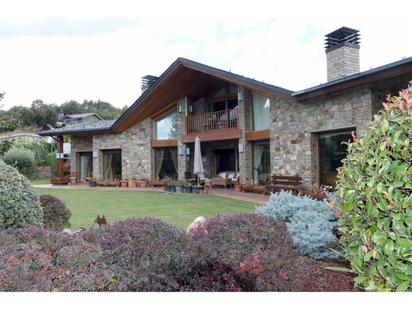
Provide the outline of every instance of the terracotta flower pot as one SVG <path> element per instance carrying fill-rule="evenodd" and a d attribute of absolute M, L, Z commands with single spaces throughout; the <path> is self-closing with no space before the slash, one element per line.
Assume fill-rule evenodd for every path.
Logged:
<path fill-rule="evenodd" d="M 128 182 L 126 181 L 122 181 L 121 183 L 121 187 L 128 187 Z"/>
<path fill-rule="evenodd" d="M 136 188 L 137 186 L 137 184 L 135 180 L 130 180 L 129 183 L 129 187 L 132 188 Z"/>
<path fill-rule="evenodd" d="M 146 181 L 140 181 L 140 188 L 146 188 Z"/>
<path fill-rule="evenodd" d="M 242 190 L 242 186 L 239 184 L 235 184 L 234 187 L 235 192 L 241 192 Z"/>

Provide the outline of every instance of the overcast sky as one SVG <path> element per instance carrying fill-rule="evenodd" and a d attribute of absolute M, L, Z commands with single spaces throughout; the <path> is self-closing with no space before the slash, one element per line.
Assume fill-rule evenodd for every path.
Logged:
<path fill-rule="evenodd" d="M 36 1 L 2 0 L 0 10 L 0 92 L 6 93 L 2 103 L 4 109 L 17 105 L 30 105 L 33 100 L 41 99 L 47 103 L 62 103 L 69 100 L 99 99 L 107 101 L 119 107 L 132 104 L 140 94 L 140 77 L 147 74 L 160 75 L 178 56 L 187 58 L 292 90 L 300 90 L 326 81 L 326 59 L 324 49 L 324 35 L 342 26 L 355 28 L 361 31 L 361 45 L 360 54 L 362 71 L 407 57 L 412 56 L 410 10 L 406 1 L 385 1 L 387 6 L 379 6 L 379 2 L 353 1 L 306 1 L 299 3 L 289 0 L 285 5 L 274 1 L 174 1 L 152 1 L 148 4 L 120 0 L 112 1 Z"/>

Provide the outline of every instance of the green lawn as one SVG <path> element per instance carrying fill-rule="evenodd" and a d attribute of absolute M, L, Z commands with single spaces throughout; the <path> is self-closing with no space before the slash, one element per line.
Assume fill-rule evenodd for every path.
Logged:
<path fill-rule="evenodd" d="M 50 184 L 50 179 L 48 178 L 46 179 L 30 179 L 30 182 L 35 185 L 44 184 Z"/>
<path fill-rule="evenodd" d="M 109 223 L 133 217 L 155 217 L 184 229 L 198 216 L 202 216 L 209 218 L 221 214 L 250 213 L 254 212 L 256 204 L 248 202 L 215 196 L 207 195 L 181 195 L 156 192 L 123 191 L 109 190 L 94 190 L 82 189 L 78 190 L 64 189 L 35 189 L 39 194 L 50 194 L 62 199 L 71 210 L 72 216 L 70 221 L 72 230 L 76 230 L 81 227 L 88 228 L 92 225 L 97 215 L 105 215 Z"/>

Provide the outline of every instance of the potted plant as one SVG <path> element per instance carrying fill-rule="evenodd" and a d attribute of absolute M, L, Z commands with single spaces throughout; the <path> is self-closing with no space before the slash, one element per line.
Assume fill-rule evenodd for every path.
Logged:
<path fill-rule="evenodd" d="M 304 184 L 300 184 L 296 186 L 296 188 L 298 192 L 298 196 L 301 196 L 305 195 L 308 190 L 307 191 L 307 186 Z"/>
<path fill-rule="evenodd" d="M 175 182 L 176 188 L 176 192 L 181 193 L 183 193 L 183 183 L 181 181 L 177 181 Z"/>
<path fill-rule="evenodd" d="M 167 191 L 170 192 L 175 193 L 176 191 L 176 183 L 174 182 L 170 182 L 167 186 Z"/>
<path fill-rule="evenodd" d="M 312 192 L 309 193 L 309 194 L 312 198 L 317 200 L 322 201 L 326 198 L 326 194 L 323 189 L 322 187 L 317 184 L 315 184 L 312 188 Z"/>
<path fill-rule="evenodd" d="M 201 194 L 203 190 L 203 186 L 198 184 L 194 185 L 193 185 L 192 189 L 192 193 L 195 194 Z"/>
<path fill-rule="evenodd" d="M 129 187 L 132 188 L 136 188 L 137 186 L 136 177 L 132 177 L 129 181 Z"/>
<path fill-rule="evenodd" d="M 235 192 L 242 192 L 242 185 L 240 183 L 236 183 L 235 182 L 234 187 Z"/>
<path fill-rule="evenodd" d="M 123 188 L 128 187 L 128 180 L 126 177 L 125 179 L 121 181 L 121 187 L 125 187 Z"/>
<path fill-rule="evenodd" d="M 192 185 L 190 183 L 186 183 L 182 185 L 182 189 L 183 193 L 192 193 Z"/>
<path fill-rule="evenodd" d="M 146 188 L 147 180 L 145 178 L 141 178 L 140 181 L 140 188 Z"/>
<path fill-rule="evenodd" d="M 89 186 L 92 187 L 96 187 L 97 184 L 96 179 L 97 178 L 91 178 L 89 182 Z"/>

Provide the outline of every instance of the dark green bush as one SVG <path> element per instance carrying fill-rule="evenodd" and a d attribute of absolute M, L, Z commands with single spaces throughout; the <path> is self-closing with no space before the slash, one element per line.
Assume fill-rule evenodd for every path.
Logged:
<path fill-rule="evenodd" d="M 71 212 L 69 208 L 67 208 L 63 201 L 53 196 L 49 195 L 40 195 L 40 202 L 43 209 L 43 215 L 44 227 L 50 229 L 61 231 L 66 227 L 70 226 L 69 220 L 71 216 Z"/>
<path fill-rule="evenodd" d="M 19 227 L 29 224 L 42 225 L 43 213 L 40 203 L 38 195 L 34 192 L 28 179 L 19 173 L 16 169 L 0 160 L 0 229 Z"/>
<path fill-rule="evenodd" d="M 35 160 L 34 153 L 30 150 L 18 148 L 12 148 L 6 152 L 4 156 L 4 162 L 16 168 L 19 172 L 28 177 L 30 177 L 33 175 L 33 171 Z"/>
<path fill-rule="evenodd" d="M 412 290 L 412 132 L 412 84 L 408 89 L 403 91 L 396 97 L 390 97 L 384 105 L 385 109 L 379 112 L 360 138 L 349 144 L 348 149 L 348 155 L 339 173 L 339 180 L 338 189 L 343 199 L 342 216 L 339 221 L 340 241 L 344 249 L 344 255 L 351 263 L 353 269 L 358 275 L 356 279 L 356 284 L 367 290 Z"/>

